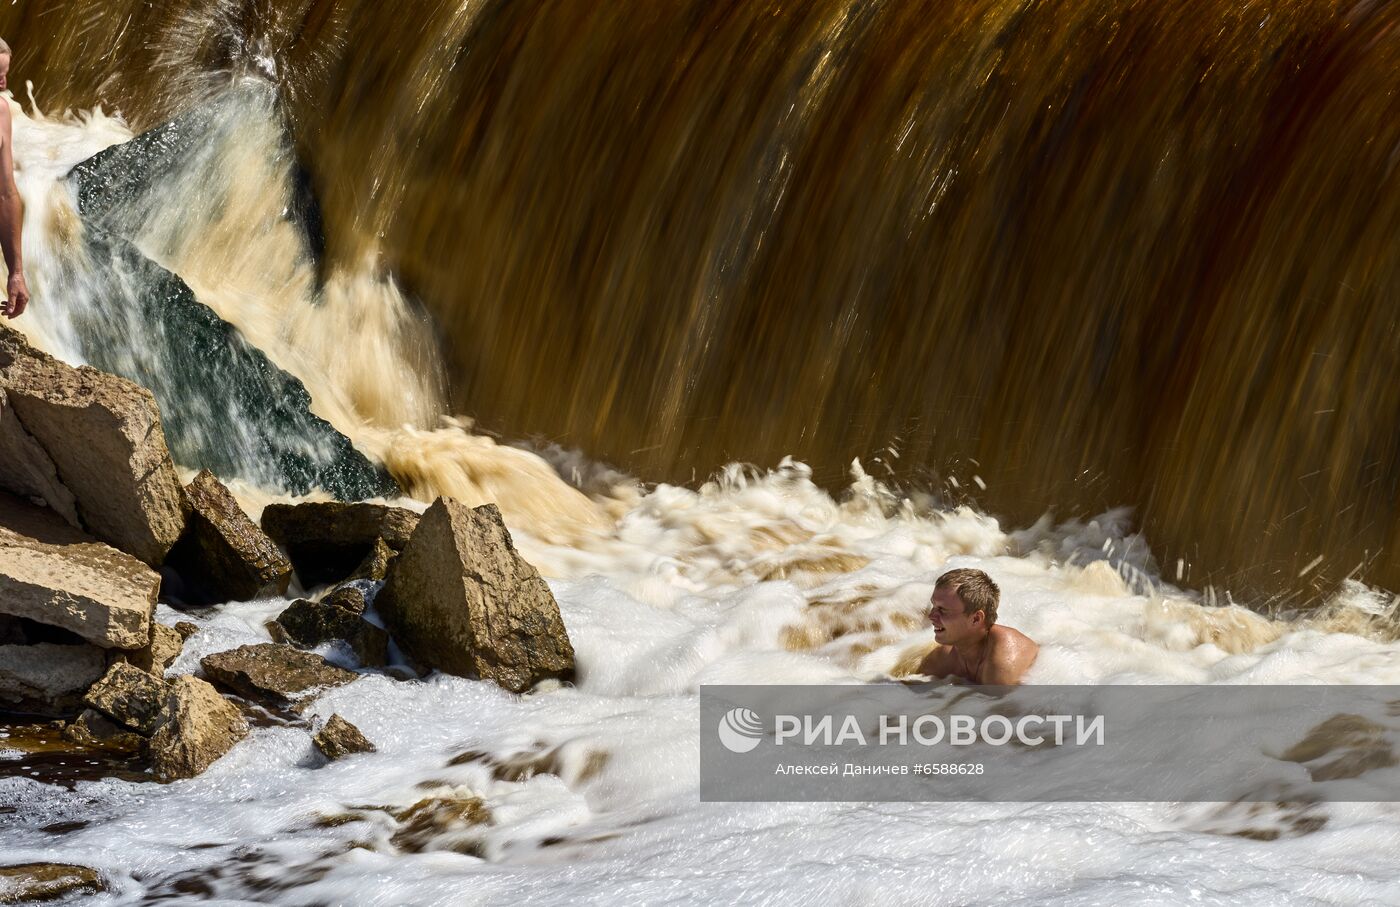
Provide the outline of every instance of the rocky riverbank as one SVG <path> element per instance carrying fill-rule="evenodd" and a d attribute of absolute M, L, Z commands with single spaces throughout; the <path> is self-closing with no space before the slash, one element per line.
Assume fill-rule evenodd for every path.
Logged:
<path fill-rule="evenodd" d="M 123 378 L 85 367 L 73 367 L 29 346 L 21 334 L 0 325 L 0 721 L 18 729 L 11 742 L 52 762 L 95 765 L 106 774 L 166 783 L 200 774 L 248 735 L 252 725 L 271 721 L 304 725 L 327 760 L 374 750 L 374 744 L 339 715 L 315 725 L 301 714 L 319 691 L 354 682 L 362 671 L 378 671 L 409 683 L 434 670 L 489 680 L 521 693 L 544 679 L 571 679 L 575 657 L 556 602 L 537 570 L 519 556 L 496 506 L 472 508 L 441 497 L 423 514 L 383 504 L 333 502 L 267 506 L 257 524 L 207 469 L 182 487 L 165 440 L 158 405 L 149 391 Z M 194 625 L 156 621 L 157 602 L 180 608 L 216 608 L 223 602 L 285 596 L 293 581 L 310 593 L 295 600 L 267 627 L 274 641 L 206 655 L 193 672 L 168 675 Z M 52 884 L 53 869 L 5 868 L 7 891 Z M 356 663 L 339 667 L 310 649 L 343 641 Z"/>

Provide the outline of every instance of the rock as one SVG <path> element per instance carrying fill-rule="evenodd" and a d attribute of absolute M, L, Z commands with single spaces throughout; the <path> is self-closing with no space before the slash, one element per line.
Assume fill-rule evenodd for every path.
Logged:
<path fill-rule="evenodd" d="M 376 540 L 382 540 L 390 550 L 401 551 L 418 523 L 419 515 L 407 509 L 367 503 L 316 502 L 293 505 L 273 503 L 264 509 L 261 520 L 264 531 L 287 551 L 299 577 L 307 587 L 342 580 L 358 568 L 373 551 Z"/>
<path fill-rule="evenodd" d="M 184 534 L 169 554 L 168 563 L 177 570 L 185 581 L 186 600 L 192 604 L 210 604 L 284 595 L 291 577 L 292 567 L 273 541 L 245 514 L 227 488 L 208 470 L 202 470 L 185 490 L 190 506 L 190 514 Z"/>
<path fill-rule="evenodd" d="M 118 652 L 113 662 L 123 661 L 151 674 L 162 676 L 179 655 L 183 648 L 184 638 L 176 629 L 152 622 L 152 643 L 141 649 L 129 652 Z"/>
<path fill-rule="evenodd" d="M 353 447 L 350 440 L 312 412 L 312 397 L 300 380 L 281 369 L 237 329 L 200 301 L 187 283 L 140 251 L 135 231 L 171 185 L 167 175 L 177 171 L 197 185 L 224 181 L 228 149 L 244 146 L 242 105 L 263 103 L 262 88 L 230 86 L 217 102 L 198 105 L 133 140 L 109 147 L 72 168 L 66 181 L 74 190 L 83 227 L 75 232 L 78 246 L 69 250 L 89 263 L 84 275 L 86 293 L 103 304 L 69 306 L 70 338 L 84 361 L 135 380 L 151 389 L 166 416 L 166 438 L 177 461 L 208 467 L 221 475 L 246 477 L 262 487 L 303 495 L 319 487 L 340 500 L 356 500 L 400 493 L 390 476 Z M 285 234 L 294 244 L 296 233 Z"/>
<path fill-rule="evenodd" d="M 545 678 L 571 679 L 575 669 L 574 653 L 553 595 L 537 570 L 518 555 L 498 509 L 491 503 L 474 509 L 441 497 L 425 512 L 408 545 L 395 561 L 375 604 L 393 635 L 410 656 L 428 666 L 462 676 L 479 676 L 518 693 Z"/>
<path fill-rule="evenodd" d="M 111 666 L 105 675 L 89 689 L 83 701 L 88 708 L 96 710 L 125 727 L 147 736 L 155 730 L 169 691 L 169 685 L 166 681 L 130 664 L 119 663 Z"/>
<path fill-rule="evenodd" d="M 353 681 L 359 675 L 330 664 L 321 656 L 278 643 L 262 643 L 208 655 L 201 660 L 202 669 L 213 681 L 231 692 L 253 699 L 266 699 L 279 704 L 289 704 L 320 688 L 338 686 Z"/>
<path fill-rule="evenodd" d="M 361 733 L 357 727 L 337 714 L 334 714 L 313 738 L 313 742 L 317 749 L 330 760 L 336 760 L 347 755 L 376 751 L 375 746 Z"/>
<path fill-rule="evenodd" d="M 93 894 L 107 890 L 98 871 L 83 866 L 53 863 L 30 863 L 0 866 L 0 904 L 34 903 L 54 900 L 81 893 Z"/>
<path fill-rule="evenodd" d="M 276 626 L 288 642 L 301 647 L 312 647 L 336 640 L 343 640 L 350 645 L 360 663 L 367 666 L 382 666 L 387 662 L 389 637 L 386 631 L 363 618 L 367 605 L 363 594 L 353 586 L 341 586 L 329 593 L 319 602 L 297 599 L 277 617 Z"/>
<path fill-rule="evenodd" d="M 348 576 L 347 581 L 360 580 L 381 581 L 386 578 L 389 566 L 398 553 L 381 538 L 376 538 L 369 552 L 354 571 Z"/>
<path fill-rule="evenodd" d="M 25 429 L 9 404 L 8 395 L 0 388 L 0 488 L 25 498 L 42 500 L 45 506 L 59 514 L 72 526 L 81 528 L 73 495 L 59 480 L 56 467 L 44 449 Z"/>
<path fill-rule="evenodd" d="M 150 392 L 130 381 L 86 367 L 75 368 L 29 346 L 17 332 L 0 324 L 0 384 L 19 423 L 48 455 L 63 486 L 73 495 L 81 523 L 91 534 L 152 566 L 159 565 L 184 530 L 185 500 L 162 432 L 159 410 Z"/>
<path fill-rule="evenodd" d="M 183 675 L 172 679 L 159 726 L 150 740 L 148 750 L 151 765 L 158 778 L 165 781 L 193 777 L 201 773 L 248 734 L 248 726 L 236 706 L 226 700 L 209 684 L 195 677 Z"/>
<path fill-rule="evenodd" d="M 63 729 L 63 735 L 68 741 L 82 746 L 124 750 L 136 752 L 142 748 L 144 741 L 139 735 L 113 722 L 105 716 L 93 709 L 85 709 Z"/>
<path fill-rule="evenodd" d="M 197 625 L 189 621 L 179 621 L 175 624 L 174 628 L 184 642 L 200 630 Z"/>
<path fill-rule="evenodd" d="M 63 645 L 42 643 L 30 645 L 0 645 L 0 711 L 55 717 L 73 716 L 81 710 L 84 692 L 103 675 L 105 668 L 105 651 L 92 645 Z"/>
<path fill-rule="evenodd" d="M 411 806 L 391 813 L 399 824 L 389 843 L 403 852 L 417 853 L 446 846 L 457 852 L 480 856 L 479 842 L 471 832 L 475 828 L 491 822 L 491 814 L 481 797 L 433 797 L 418 801 Z"/>
<path fill-rule="evenodd" d="M 133 649 L 149 644 L 151 619 L 159 589 L 159 575 L 138 560 L 88 536 L 68 525 L 55 513 L 0 492 L 0 612 L 68 630 L 99 646 Z"/>

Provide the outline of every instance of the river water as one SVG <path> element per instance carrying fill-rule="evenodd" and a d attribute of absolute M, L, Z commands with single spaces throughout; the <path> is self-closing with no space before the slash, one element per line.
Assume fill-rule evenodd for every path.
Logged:
<path fill-rule="evenodd" d="M 377 671 L 319 697 L 305 717 L 270 716 L 201 778 L 164 786 L 55 765 L 12 729 L 0 741 L 0 811 L 6 861 L 59 860 L 97 867 L 113 885 L 95 904 L 193 900 L 376 904 L 541 902 L 1036 903 L 1348 904 L 1395 901 L 1400 809 L 1390 804 L 706 804 L 698 802 L 698 687 L 707 683 L 863 683 L 908 674 L 933 639 L 921 616 L 935 576 L 950 565 L 986 568 L 1003 588 L 1001 619 L 1042 644 L 1028 683 L 1400 683 L 1393 596 L 1351 579 L 1306 614 L 1271 613 L 1264 600 L 1191 592 L 1186 558 L 1155 558 L 1128 510 L 1014 526 L 892 478 L 901 455 L 897 443 L 866 451 L 842 481 L 816 480 L 799 459 L 731 466 L 678 483 L 648 483 L 542 438 L 526 444 L 480 433 L 453 409 L 431 322 L 376 259 L 317 262 L 283 215 L 291 191 L 289 147 L 272 97 L 252 83 L 212 102 L 218 137 L 123 216 L 125 234 L 310 390 L 314 409 L 390 469 L 417 509 L 438 494 L 500 504 L 522 553 L 548 577 L 579 658 L 578 683 L 515 697 L 490 684 L 443 676 L 407 683 Z M 93 300 L 68 169 L 133 134 L 124 120 L 98 110 L 46 116 L 30 103 L 16 111 L 15 135 L 35 304 L 17 325 L 52 353 L 81 362 L 74 315 Z M 287 602 L 268 599 L 183 615 L 162 604 L 158 618 L 198 624 L 173 672 L 195 671 L 200 656 L 268 638 L 264 626 Z M 326 765 L 311 747 L 309 718 L 338 713 L 356 723 L 379 750 Z M 251 514 L 280 495 L 245 476 L 226 477 Z M 975 460 L 947 474 L 959 488 L 987 485 Z"/>

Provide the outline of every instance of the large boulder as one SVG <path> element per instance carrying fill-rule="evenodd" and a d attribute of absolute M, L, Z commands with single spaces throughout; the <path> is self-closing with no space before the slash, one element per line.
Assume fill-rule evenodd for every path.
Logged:
<path fill-rule="evenodd" d="M 209 470 L 202 470 L 185 489 L 190 505 L 190 514 L 184 535 L 171 551 L 167 561 L 185 580 L 185 600 L 192 604 L 210 604 L 231 601 L 242 601 L 285 594 L 291 577 L 292 567 L 273 541 L 246 515 L 226 487 Z"/>
<path fill-rule="evenodd" d="M 349 645 L 362 665 L 379 667 L 387 662 L 388 632 L 364 619 L 367 606 L 364 594 L 352 584 L 334 589 L 318 602 L 305 599 L 297 599 L 279 615 L 274 626 L 286 640 L 301 647 L 312 647 L 336 640 L 343 640 Z"/>
<path fill-rule="evenodd" d="M 226 149 L 244 146 L 249 104 L 271 112 L 278 102 L 273 86 L 229 85 L 215 102 L 197 106 L 130 141 L 109 147 L 74 167 L 68 177 L 83 222 L 81 256 L 87 265 L 73 274 L 74 289 L 104 303 L 73 307 L 70 338 L 84 360 L 99 368 L 118 373 L 150 389 L 165 412 L 167 440 L 179 462 L 203 465 L 223 476 L 247 478 L 261 487 L 305 496 L 317 487 L 342 500 L 357 500 L 400 493 L 392 478 L 353 447 L 349 439 L 312 411 L 311 395 L 300 380 L 280 368 L 235 328 L 197 298 L 190 285 L 142 251 L 161 259 L 166 240 L 184 241 L 162 229 L 149 233 L 151 206 L 161 207 L 174 184 L 184 185 L 183 229 L 198 232 L 207 219 L 225 219 L 224 193 L 200 191 L 205 185 L 226 183 Z M 45 283 L 49 296 L 64 292 L 64 273 Z M 293 157 L 290 143 L 275 159 Z"/>
<path fill-rule="evenodd" d="M 208 655 L 201 660 L 201 667 L 213 682 L 234 693 L 252 699 L 260 699 L 280 705 L 291 704 L 321 689 L 351 682 L 358 676 L 353 672 L 334 666 L 319 655 L 276 643 L 262 643 Z"/>
<path fill-rule="evenodd" d="M 147 736 L 154 732 L 164 708 L 170 687 L 166 681 L 132 665 L 120 663 L 112 666 L 104 676 L 88 690 L 83 702 L 87 707 L 97 711 L 123 726 Z"/>
<path fill-rule="evenodd" d="M 73 494 L 80 523 L 93 535 L 153 566 L 161 563 L 184 529 L 185 499 L 163 435 L 158 407 L 150 392 L 130 381 L 86 367 L 75 368 L 29 346 L 17 332 L 0 324 L 0 384 L 20 425 L 46 452 L 62 485 Z"/>
<path fill-rule="evenodd" d="M 56 467 L 46 451 L 21 424 L 10 403 L 7 392 L 0 388 L 0 488 L 29 499 L 39 501 L 63 517 L 72 526 L 81 528 L 75 497 L 62 483 L 58 476 Z"/>
<path fill-rule="evenodd" d="M 157 729 L 150 739 L 148 753 L 152 768 L 159 779 L 166 781 L 197 776 L 248 734 L 248 725 L 235 705 L 225 700 L 209 683 L 185 674 L 170 681 L 169 690 Z"/>
<path fill-rule="evenodd" d="M 65 645 L 42 643 L 30 645 L 0 645 L 0 711 L 50 717 L 66 717 L 76 714 L 81 710 L 84 693 L 93 682 L 101 678 L 106 667 L 105 651 L 90 645 Z"/>
<path fill-rule="evenodd" d="M 375 605 L 393 635 L 410 656 L 427 666 L 454 674 L 491 680 L 517 693 L 546 678 L 572 679 L 575 668 L 574 654 L 555 599 L 537 570 L 518 555 L 498 509 L 492 503 L 473 509 L 450 499 L 440 498 L 424 514 L 402 554 L 395 560 Z"/>
<path fill-rule="evenodd" d="M 293 505 L 272 503 L 263 510 L 261 521 L 263 530 L 287 551 L 301 581 L 307 586 L 339 581 L 356 571 L 374 551 L 378 539 L 394 551 L 402 551 L 418 522 L 419 515 L 404 508 L 365 503 L 313 502 Z"/>
<path fill-rule="evenodd" d="M 146 646 L 151 640 L 150 624 L 159 588 L 159 576 L 140 561 L 73 528 L 54 513 L 0 491 L 0 612 L 67 630 L 102 647 L 136 649 Z"/>

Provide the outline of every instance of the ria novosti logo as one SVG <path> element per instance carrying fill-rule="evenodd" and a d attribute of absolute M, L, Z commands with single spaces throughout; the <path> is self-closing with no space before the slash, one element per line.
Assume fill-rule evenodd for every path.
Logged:
<path fill-rule="evenodd" d="M 718 735 L 721 742 L 727 749 L 736 754 L 748 753 L 757 747 L 761 741 L 763 730 L 761 718 L 751 709 L 737 707 L 729 710 L 720 720 L 718 726 Z"/>

